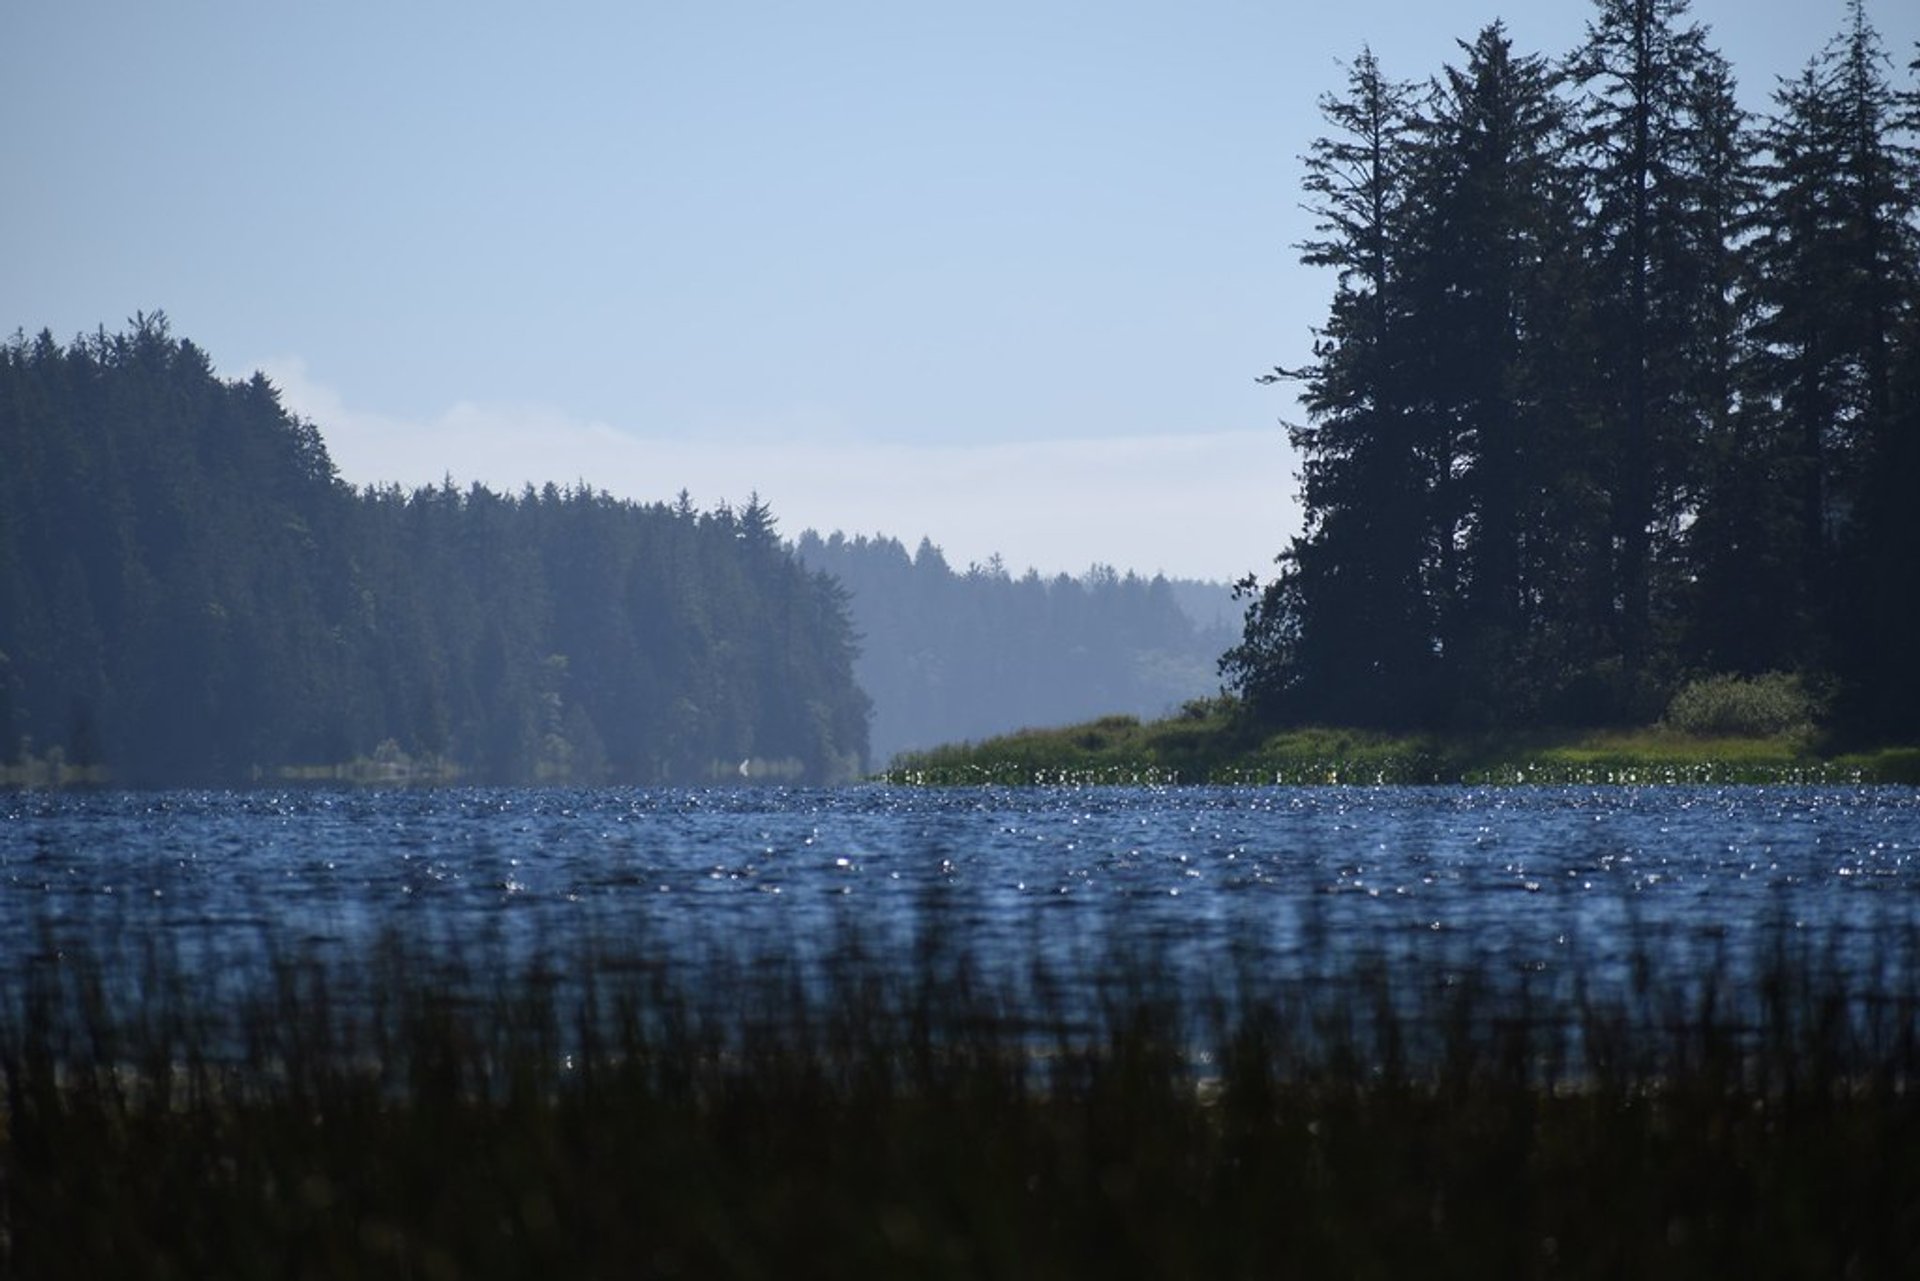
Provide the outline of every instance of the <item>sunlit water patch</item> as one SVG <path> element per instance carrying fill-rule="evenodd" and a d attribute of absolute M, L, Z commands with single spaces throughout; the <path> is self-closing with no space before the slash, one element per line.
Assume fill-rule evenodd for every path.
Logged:
<path fill-rule="evenodd" d="M 593 948 L 674 963 L 726 949 L 778 949 L 819 959 L 856 933 L 870 955 L 907 957 L 934 932 L 984 965 L 1016 973 L 1038 960 L 1067 973 L 1120 950 L 1153 957 L 1157 972 L 1190 985 L 1238 972 L 1311 978 L 1373 955 L 1435 970 L 1469 964 L 1542 977 L 1543 991 L 1576 971 L 1622 981 L 1637 957 L 1674 970 L 1749 964 L 1784 937 L 1814 937 L 1864 977 L 1906 964 L 1920 880 L 1920 798 L 1900 788 L 1143 788 L 922 790 L 867 787 L 829 790 L 447 790 L 9 794 L 0 798 L 0 940 L 14 976 L 76 947 L 105 951 L 163 947 L 216 990 L 295 952 L 355 957 L 383 937 L 514 960 Z"/>

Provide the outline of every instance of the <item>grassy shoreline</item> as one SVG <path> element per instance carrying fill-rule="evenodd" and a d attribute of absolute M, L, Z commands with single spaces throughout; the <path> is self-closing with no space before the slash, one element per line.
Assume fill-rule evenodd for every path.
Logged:
<path fill-rule="evenodd" d="M 1116 715 L 1070 727 L 1025 730 L 975 743 L 951 745 L 901 756 L 876 777 L 894 785 L 1035 784 L 1561 784 L 1920 784 L 1920 748 L 1899 747 L 1847 752 L 1827 751 L 1805 732 L 1757 736 L 1695 736 L 1660 727 L 1626 731 L 1578 731 L 1449 736 L 1310 727 L 1263 733 L 1244 724 L 1227 708 L 1205 703 L 1161 721 Z"/>

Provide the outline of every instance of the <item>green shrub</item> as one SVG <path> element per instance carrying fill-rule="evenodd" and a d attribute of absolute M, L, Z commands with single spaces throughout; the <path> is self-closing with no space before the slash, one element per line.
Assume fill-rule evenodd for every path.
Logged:
<path fill-rule="evenodd" d="M 1662 723 L 1674 731 L 1699 737 L 1766 737 L 1811 731 L 1819 713 L 1818 701 L 1806 690 L 1798 676 L 1774 672 L 1751 677 L 1716 675 L 1695 680 L 1682 687 L 1671 700 Z"/>

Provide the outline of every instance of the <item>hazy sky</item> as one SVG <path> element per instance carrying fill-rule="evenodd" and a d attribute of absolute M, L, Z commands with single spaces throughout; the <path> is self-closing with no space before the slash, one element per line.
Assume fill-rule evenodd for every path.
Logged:
<path fill-rule="evenodd" d="M 160 308 L 230 376 L 267 370 L 293 410 L 316 420 L 349 481 L 584 481 L 626 497 L 664 500 L 685 486 L 702 507 L 759 492 L 791 535 L 807 528 L 934 539 L 958 567 L 1000 551 L 1011 567 L 1079 572 L 1091 563 L 1217 579 L 1265 568 L 1295 524 L 1293 468 L 1278 421 L 1297 416 L 1288 391 L 1255 385 L 1262 369 L 1303 361 L 1331 281 L 1293 261 L 1310 221 L 1299 208 L 1299 155 L 1321 128 L 1315 103 L 1364 43 L 1401 79 L 1434 75 L 1500 8 L 1457 0 L 872 2 L 488 3 L 20 0 L 0 11 L 1 328 L 73 334 Z M 1754 108 L 1842 27 L 1843 0 L 1695 0 Z M 1530 0 L 1504 14 L 1520 51 L 1562 55 L 1579 41 L 1590 3 Z M 1903 72 L 1920 36 L 1920 4 L 1873 0 L 1868 8 Z"/>

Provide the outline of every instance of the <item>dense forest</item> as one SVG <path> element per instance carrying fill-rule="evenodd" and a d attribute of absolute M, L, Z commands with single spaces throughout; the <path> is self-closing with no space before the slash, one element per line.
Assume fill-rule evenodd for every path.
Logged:
<path fill-rule="evenodd" d="M 62 345 L 47 332 L 0 347 L 0 767 L 69 769 L 126 782 L 228 782 L 342 768 L 487 781 L 682 781 L 741 775 L 829 780 L 853 776 L 866 764 L 868 704 L 852 677 L 854 638 L 839 585 L 797 562 L 763 503 L 699 513 L 688 504 L 639 506 L 579 487 L 500 496 L 479 486 L 352 490 L 337 478 L 316 426 L 287 414 L 267 379 L 221 381 L 206 355 L 154 315 Z"/>
<path fill-rule="evenodd" d="M 1299 249 L 1337 282 L 1309 365 L 1269 375 L 1302 386 L 1306 422 L 1291 428 L 1306 520 L 1270 581 L 1242 584 L 1252 599 L 1243 636 L 1221 665 L 1229 685 L 1262 720 L 1445 729 L 1650 721 L 1679 682 L 1706 674 L 1793 673 L 1828 700 L 1831 728 L 1852 739 L 1913 739 L 1920 725 L 1920 343 L 1920 92 L 1884 50 L 1861 2 L 1849 3 L 1840 33 L 1773 93 L 1771 113 L 1751 119 L 1736 106 L 1734 72 L 1680 0 L 1597 0 L 1582 45 L 1561 60 L 1518 53 L 1497 22 L 1462 46 L 1458 61 L 1424 84 L 1395 80 L 1366 52 L 1322 105 L 1327 131 L 1304 156 L 1317 234 Z"/>
<path fill-rule="evenodd" d="M 1223 586 L 1142 577 L 1099 565 L 1080 576 L 1011 575 L 997 558 L 956 571 L 929 539 L 912 554 L 894 538 L 804 532 L 795 547 L 805 565 L 832 574 L 849 591 L 851 615 L 860 640 L 856 679 L 873 700 L 872 743 L 875 764 L 883 764 L 898 752 L 978 739 L 1027 727 L 1064 724 L 1108 714 L 1160 715 L 1218 690 L 1217 659 L 1231 640 L 1231 601 Z"/>

